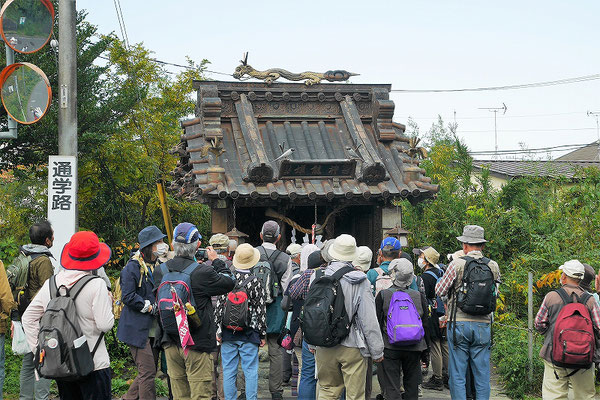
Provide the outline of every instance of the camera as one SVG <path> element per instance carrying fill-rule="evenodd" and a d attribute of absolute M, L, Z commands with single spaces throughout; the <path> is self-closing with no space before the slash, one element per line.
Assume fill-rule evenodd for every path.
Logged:
<path fill-rule="evenodd" d="M 205 261 L 208 259 L 207 250 L 206 248 L 200 248 L 196 251 L 195 256 L 196 260 L 199 261 Z"/>

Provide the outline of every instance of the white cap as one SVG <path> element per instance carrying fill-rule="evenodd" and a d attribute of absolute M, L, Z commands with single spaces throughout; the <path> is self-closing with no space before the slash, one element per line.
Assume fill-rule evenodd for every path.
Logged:
<path fill-rule="evenodd" d="M 302 249 L 302 246 L 298 244 L 294 243 L 292 243 L 287 247 L 286 252 L 292 257 L 297 255 L 301 253 Z"/>
<path fill-rule="evenodd" d="M 372 262 L 373 252 L 369 247 L 365 246 L 361 246 L 357 248 L 357 252 L 355 260 L 353 261 L 353 265 L 358 268 L 364 272 L 367 272 L 370 268 Z"/>
<path fill-rule="evenodd" d="M 559 267 L 560 270 L 568 276 L 575 279 L 583 279 L 585 272 L 585 268 L 581 262 L 577 260 L 569 260 Z"/>

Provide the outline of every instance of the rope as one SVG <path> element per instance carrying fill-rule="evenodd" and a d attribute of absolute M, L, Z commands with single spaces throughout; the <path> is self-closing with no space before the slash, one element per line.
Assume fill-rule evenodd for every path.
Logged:
<path fill-rule="evenodd" d="M 304 228 L 300 225 L 291 219 L 281 214 L 274 210 L 270 208 L 266 210 L 265 214 L 267 217 L 271 217 L 282 221 L 289 225 L 296 230 L 305 234 L 312 234 L 312 229 L 308 229 Z M 322 232 L 330 221 L 331 217 L 340 212 L 348 206 L 340 206 L 327 215 L 324 222 L 320 229 Z"/>

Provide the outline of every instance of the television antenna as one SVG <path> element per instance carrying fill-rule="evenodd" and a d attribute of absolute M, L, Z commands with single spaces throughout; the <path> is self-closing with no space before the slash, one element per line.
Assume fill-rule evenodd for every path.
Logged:
<path fill-rule="evenodd" d="M 599 123 L 600 111 L 588 111 L 586 115 L 595 117 L 596 121 L 597 132 L 598 140 L 598 158 L 600 161 L 600 125 Z"/>
<path fill-rule="evenodd" d="M 498 146 L 497 125 L 497 112 L 502 111 L 504 116 L 505 113 L 506 115 L 507 108 L 506 104 L 503 102 L 503 106 L 501 107 L 495 107 L 477 108 L 483 110 L 487 110 L 494 113 L 494 127 L 495 147 L 494 158 L 498 158 Z"/>

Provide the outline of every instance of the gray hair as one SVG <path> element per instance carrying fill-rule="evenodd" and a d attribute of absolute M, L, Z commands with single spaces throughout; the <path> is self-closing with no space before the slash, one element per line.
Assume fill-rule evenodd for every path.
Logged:
<path fill-rule="evenodd" d="M 176 257 L 180 257 L 193 258 L 195 254 L 198 247 L 198 241 L 193 242 L 189 244 L 181 243 L 173 241 L 173 247 L 174 253 Z"/>

